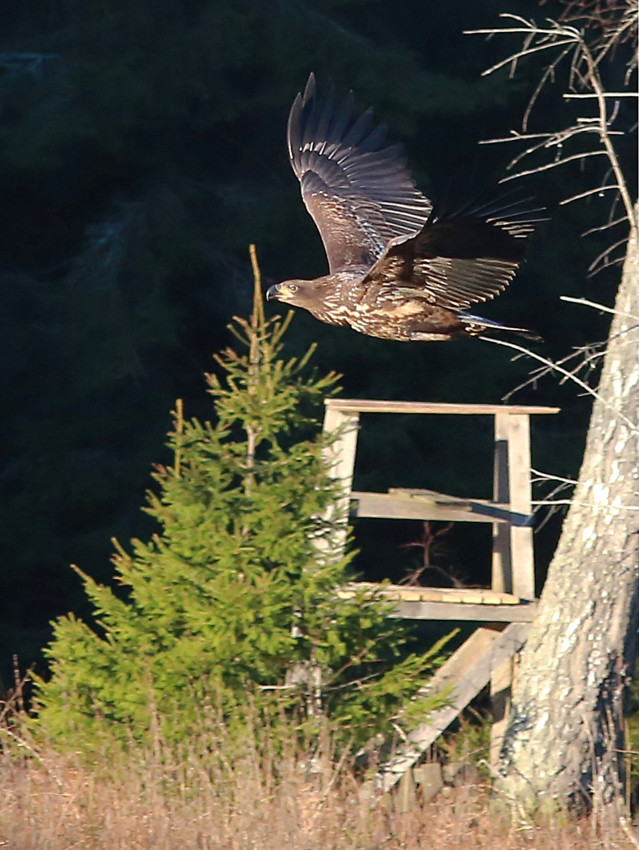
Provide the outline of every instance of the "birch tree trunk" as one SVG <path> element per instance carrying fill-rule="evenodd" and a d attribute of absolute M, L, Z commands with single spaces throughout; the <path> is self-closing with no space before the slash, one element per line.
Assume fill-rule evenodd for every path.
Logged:
<path fill-rule="evenodd" d="M 514 688 L 512 717 L 504 741 L 495 787 L 498 794 L 527 812 L 618 801 L 623 793 L 623 702 L 629 677 L 635 672 L 639 561 L 639 297 L 637 231 L 631 231 L 599 387 L 594 406 L 579 480 L 549 572 L 537 616 L 523 652 Z"/>

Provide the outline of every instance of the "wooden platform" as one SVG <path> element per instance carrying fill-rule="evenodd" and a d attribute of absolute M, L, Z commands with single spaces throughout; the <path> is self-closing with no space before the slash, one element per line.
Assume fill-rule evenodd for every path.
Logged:
<path fill-rule="evenodd" d="M 379 770 L 374 784 L 380 791 L 388 791 L 402 779 L 411 781 L 411 770 L 424 752 L 489 681 L 495 714 L 491 736 L 491 764 L 495 766 L 509 714 L 510 692 L 516 656 L 525 641 L 537 604 L 535 596 L 531 478 L 530 415 L 558 413 L 557 407 L 486 404 L 457 404 L 348 399 L 327 399 L 324 430 L 334 438 L 326 452 L 331 474 L 341 487 L 330 517 L 336 526 L 334 543 L 346 545 L 348 521 L 360 518 L 411 519 L 429 521 L 491 523 L 493 535 L 491 588 L 430 588 L 354 583 L 336 591 L 342 599 L 352 598 L 368 587 L 395 603 L 394 617 L 421 620 L 477 621 L 480 625 L 434 676 L 426 688 L 433 692 L 449 691 L 449 703 L 407 734 L 407 738 Z M 456 497 L 426 489 L 391 488 L 385 493 L 352 491 L 361 414 L 490 415 L 494 421 L 493 500 Z"/>
<path fill-rule="evenodd" d="M 533 619 L 537 605 L 536 601 L 526 601 L 507 593 L 480 588 L 450 588 L 408 587 L 400 585 L 380 584 L 365 582 L 355 582 L 338 590 L 337 594 L 340 599 L 351 599 L 363 590 L 371 590 L 389 600 L 397 603 L 394 617 L 406 619 L 413 619 L 498 622 L 529 622 Z"/>

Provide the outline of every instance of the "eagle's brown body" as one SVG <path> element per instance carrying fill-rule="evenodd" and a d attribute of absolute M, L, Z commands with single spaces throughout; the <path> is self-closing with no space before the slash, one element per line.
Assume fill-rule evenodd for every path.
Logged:
<path fill-rule="evenodd" d="M 387 339 L 414 341 L 445 340 L 458 333 L 468 333 L 467 325 L 453 311 L 425 303 L 422 298 L 391 292 L 378 284 L 366 284 L 362 282 L 365 275 L 348 272 L 340 272 L 310 281 L 288 281 L 279 285 L 278 299 L 308 310 L 316 319 L 330 324 L 348 326 L 361 333 Z M 291 286 L 298 286 L 299 290 L 291 292 Z"/>
<path fill-rule="evenodd" d="M 346 327 L 371 336 L 402 341 L 446 340 L 457 335 L 479 335 L 492 330 L 507 330 L 535 337 L 524 328 L 510 328 L 465 312 L 472 304 L 493 298 L 509 285 L 523 256 L 522 239 L 530 233 L 540 210 L 513 194 L 491 203 L 475 203 L 448 214 L 434 212 L 431 203 L 416 187 L 405 166 L 399 146 L 383 147 L 385 127 L 372 128 L 370 110 L 352 121 L 352 101 L 336 106 L 332 92 L 323 98 L 317 97 L 312 74 L 303 95 L 298 95 L 289 115 L 288 140 L 291 164 L 300 181 L 303 199 L 321 234 L 329 262 L 330 274 L 313 280 L 289 280 L 268 289 L 267 297 L 304 308 L 321 321 Z"/>

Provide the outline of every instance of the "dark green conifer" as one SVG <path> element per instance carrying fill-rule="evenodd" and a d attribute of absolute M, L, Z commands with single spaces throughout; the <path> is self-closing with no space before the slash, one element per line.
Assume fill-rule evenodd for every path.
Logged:
<path fill-rule="evenodd" d="M 162 529 L 150 541 L 133 540 L 129 548 L 116 544 L 115 570 L 125 594 L 119 595 L 79 571 L 96 617 L 95 629 L 71 615 L 58 620 L 49 654 L 52 679 L 38 684 L 39 724 L 75 747 L 91 742 L 99 722 L 124 740 L 132 733 L 142 741 L 159 728 L 170 740 L 183 738 L 205 722 L 204 706 L 216 706 L 216 717 L 233 718 L 248 701 L 275 721 L 284 714 L 304 722 L 322 715 L 333 719 L 344 740 L 360 743 L 390 720 L 423 681 L 421 674 L 432 665 L 436 651 L 401 658 L 408 633 L 388 615 L 388 606 L 364 592 L 353 601 L 338 600 L 335 589 L 348 580 L 349 555 L 337 550 L 331 535 L 335 521 L 326 519 L 335 498 L 335 483 L 328 478 L 318 423 L 319 404 L 336 386 L 336 374 L 317 377 L 306 369 L 312 347 L 301 360 L 282 357 L 282 339 L 291 318 L 265 320 L 257 273 L 254 304 L 250 320 L 235 319 L 232 328 L 243 349 L 240 354 L 230 348 L 216 356 L 220 375 L 206 376 L 214 403 L 214 422 L 186 420 L 178 403 L 169 443 L 174 463 L 155 471 L 159 491 L 149 495 L 147 509 Z"/>

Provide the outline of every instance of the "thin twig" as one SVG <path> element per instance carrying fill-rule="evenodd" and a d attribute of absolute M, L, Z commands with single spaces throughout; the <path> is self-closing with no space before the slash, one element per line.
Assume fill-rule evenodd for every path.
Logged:
<path fill-rule="evenodd" d="M 631 92 L 602 92 L 602 96 L 605 98 L 621 98 L 625 97 L 634 98 L 639 98 L 639 93 Z M 597 92 L 591 92 L 589 93 L 564 93 L 563 96 L 566 99 L 595 98 L 598 97 Z"/>
<path fill-rule="evenodd" d="M 503 178 L 500 182 L 507 182 L 518 178 L 552 169 L 565 164 L 571 161 L 578 160 L 582 161 L 590 157 L 603 156 L 607 155 L 605 151 L 591 151 L 572 155 L 531 169 L 520 171 L 515 174 Z"/>
<path fill-rule="evenodd" d="M 601 186 L 570 197 L 559 202 L 562 206 L 595 194 L 600 194 L 605 191 L 614 190 L 618 190 L 620 186 L 614 185 Z"/>
<path fill-rule="evenodd" d="M 601 139 L 607 152 L 619 189 L 626 211 L 628 219 L 633 227 L 637 226 L 633 202 L 614 148 L 610 140 L 608 129 L 607 111 L 603 86 L 596 63 L 587 45 L 580 37 L 581 50 L 588 65 L 589 81 L 596 95 L 598 104 L 600 123 Z"/>
<path fill-rule="evenodd" d="M 556 363 L 533 352 L 517 344 L 481 335 L 478 338 L 488 342 L 510 348 L 537 360 L 547 366 L 548 368 L 558 372 L 568 379 L 574 382 L 611 411 L 626 424 L 627 424 L 633 433 L 638 430 L 634 422 L 622 413 L 595 390 L 579 378 L 573 373 L 568 371 Z"/>
<path fill-rule="evenodd" d="M 520 25 L 496 29 L 485 29 L 466 31 L 470 34 L 494 35 L 498 33 L 521 34 L 525 36 L 523 48 L 485 70 L 485 76 L 509 64 L 515 66 L 520 59 L 546 49 L 558 48 L 559 54 L 544 72 L 530 100 L 523 118 L 523 126 L 526 127 L 530 113 L 543 86 L 554 74 L 554 70 L 572 52 L 569 71 L 569 82 L 574 87 L 582 86 L 591 88 L 591 92 L 567 92 L 566 97 L 590 96 L 597 101 L 597 116 L 591 119 L 583 120 L 563 133 L 549 136 L 546 142 L 528 149 L 510 164 L 509 169 L 518 161 L 540 147 L 557 145 L 580 132 L 597 132 L 605 150 L 567 156 L 558 161 L 522 171 L 509 176 L 507 180 L 554 168 L 558 165 L 603 153 L 607 156 L 615 181 L 614 185 L 600 187 L 574 196 L 559 203 L 564 204 L 604 191 L 613 189 L 619 193 L 625 208 L 627 219 L 632 226 L 636 226 L 635 214 L 631 198 L 611 137 L 614 133 L 610 126 L 615 117 L 618 106 L 618 95 L 612 115 L 608 115 L 607 100 L 619 94 L 605 92 L 599 72 L 598 64 L 608 47 L 595 59 L 580 30 L 565 24 L 549 20 L 549 26 L 542 27 L 517 15 L 506 14 L 499 16 Z M 506 139 L 510 141 L 526 137 L 519 136 Z"/>
<path fill-rule="evenodd" d="M 554 78 L 556 69 L 563 60 L 574 47 L 572 44 L 561 52 L 557 58 L 551 63 L 542 75 L 535 90 L 530 98 L 522 119 L 522 126 L 524 130 L 527 130 L 530 116 L 534 106 L 544 87 L 547 81 Z"/>
<path fill-rule="evenodd" d="M 564 41 L 555 41 L 546 43 L 533 48 L 526 49 L 497 63 L 486 70 L 482 72 L 482 76 L 486 76 L 519 59 L 547 49 L 555 48 L 564 44 L 574 44 L 574 39 L 568 39 Z M 502 30 L 502 32 L 516 32 L 516 30 Z M 476 31 L 475 32 L 480 33 L 483 31 Z"/>
<path fill-rule="evenodd" d="M 29 744 L 21 737 L 5 727 L 0 727 L 0 734 L 4 734 L 11 739 L 21 748 L 27 751 L 42 765 L 45 770 L 52 778 L 60 790 L 64 792 L 64 784 L 55 771 L 51 769 L 47 762 L 37 751 L 34 747 Z"/>
<path fill-rule="evenodd" d="M 591 272 L 616 249 L 627 243 L 627 238 L 624 237 L 608 247 L 597 256 L 590 264 L 588 268 L 588 272 Z M 610 264 L 608 263 L 604 263 L 604 267 Z"/>
<path fill-rule="evenodd" d="M 583 232 L 582 236 L 587 236 L 597 232 L 602 232 L 618 224 L 628 221 L 627 216 L 623 216 L 618 218 L 610 221 L 603 225 L 593 227 Z"/>
<path fill-rule="evenodd" d="M 610 509 L 616 511 L 622 510 L 633 511 L 639 511 L 639 505 L 621 505 L 617 504 L 609 505 L 603 505 L 600 503 L 580 502 L 573 499 L 565 499 L 561 500 L 543 500 L 531 501 L 532 505 L 543 507 L 548 506 L 555 506 L 559 505 L 566 506 L 576 505 L 592 509 L 600 510 L 601 508 Z"/>
<path fill-rule="evenodd" d="M 558 481 L 566 484 L 575 485 L 578 483 L 576 479 L 566 478 L 553 474 L 545 473 L 542 471 L 531 468 L 530 473 L 538 477 L 532 479 L 533 481 L 537 481 L 547 480 Z"/>
<path fill-rule="evenodd" d="M 591 307 L 598 310 L 614 315 L 619 315 L 639 321 L 639 315 L 636 315 L 621 311 L 584 298 L 576 298 L 564 295 L 560 296 L 560 300 L 567 302 Z"/>
<path fill-rule="evenodd" d="M 546 139 L 552 137 L 556 133 L 521 133 L 518 131 L 512 130 L 510 136 L 501 138 L 496 138 L 481 140 L 477 143 L 483 145 L 501 143 L 514 141 L 529 140 L 540 138 L 541 139 Z"/>
<path fill-rule="evenodd" d="M 566 364 L 570 361 L 578 357 L 584 358 L 574 368 L 575 373 L 589 366 L 590 362 L 605 355 L 605 342 L 578 347 L 570 353 L 556 362 L 560 365 Z M 510 398 L 517 392 L 527 386 L 532 385 L 536 386 L 537 382 L 546 375 L 552 373 L 553 369 L 548 367 L 534 369 L 529 379 L 516 387 L 504 396 L 502 400 L 506 401 Z M 563 376 L 559 382 L 561 386 L 567 380 Z M 585 356 L 585 354 L 593 348 L 598 349 Z M 516 355 L 513 360 L 519 359 Z"/>

